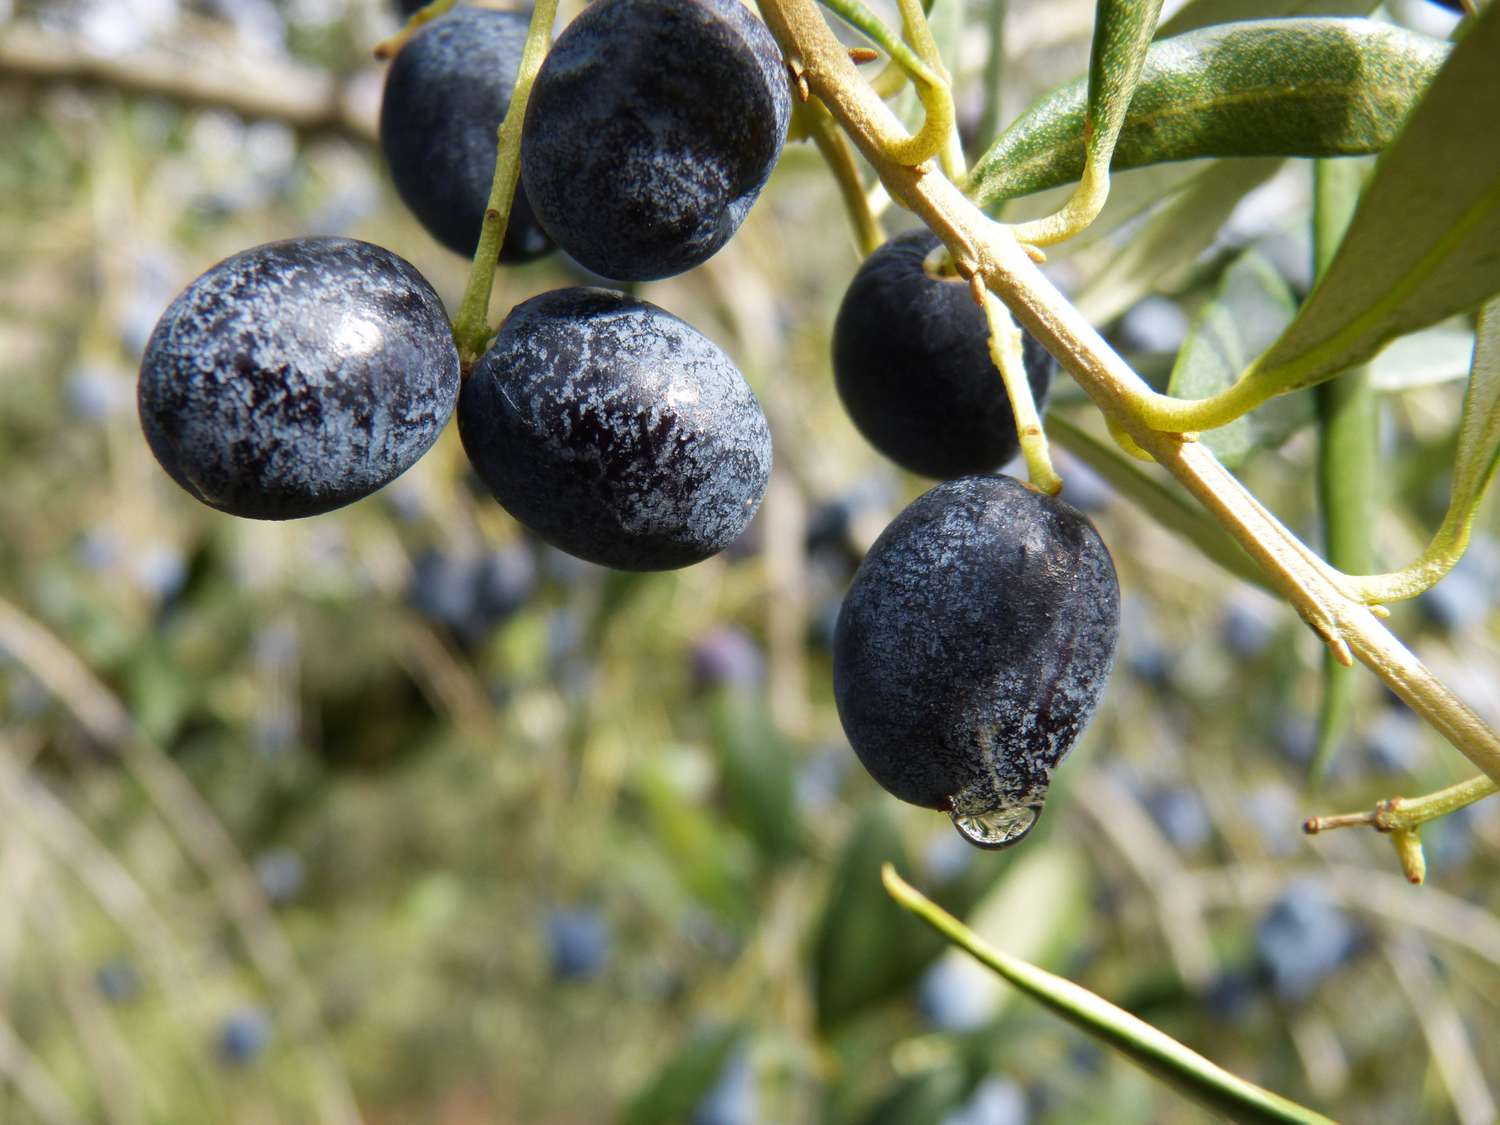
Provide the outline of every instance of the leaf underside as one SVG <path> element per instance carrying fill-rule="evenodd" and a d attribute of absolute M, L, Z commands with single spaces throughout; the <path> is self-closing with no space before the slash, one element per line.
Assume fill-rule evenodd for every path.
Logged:
<path fill-rule="evenodd" d="M 1161 162 L 1216 156 L 1340 156 L 1376 153 L 1387 145 L 1449 52 L 1445 42 L 1365 19 L 1289 19 L 1213 26 L 1152 44 L 1119 136 L 1111 166 L 1114 172 Z M 1084 166 L 1083 126 L 1087 105 L 1087 79 L 1080 79 L 1045 96 L 1001 134 L 975 166 L 968 179 L 968 194 L 983 206 L 1077 180 Z"/>

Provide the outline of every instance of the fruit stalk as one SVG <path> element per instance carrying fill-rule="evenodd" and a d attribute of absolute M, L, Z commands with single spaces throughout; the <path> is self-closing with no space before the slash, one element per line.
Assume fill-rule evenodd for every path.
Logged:
<path fill-rule="evenodd" d="M 504 239 L 519 176 L 521 132 L 531 88 L 547 50 L 559 0 L 536 0 L 510 102 L 498 131 L 498 144 L 494 179 L 470 273 L 453 328 L 464 372 L 483 354 L 491 333 L 487 315 L 499 251 Z"/>
<path fill-rule="evenodd" d="M 974 274 L 1011 309 L 1012 314 L 1058 358 L 1109 419 L 1170 472 L 1224 525 L 1343 663 L 1356 656 L 1489 777 L 1500 782 L 1500 735 L 1430 672 L 1380 621 L 1376 611 L 1361 602 L 1340 576 L 1268 512 L 1193 435 L 1157 431 L 1140 416 L 1136 404 L 1149 401 L 1150 389 L 1029 259 L 1007 227 L 985 216 L 953 183 L 930 166 L 906 167 L 887 143 L 905 136 L 889 109 L 860 76 L 812 0 L 761 0 L 761 11 L 787 58 L 796 60 L 812 92 L 821 99 L 869 161 L 893 197 L 922 219 L 946 244 L 960 268 Z"/>

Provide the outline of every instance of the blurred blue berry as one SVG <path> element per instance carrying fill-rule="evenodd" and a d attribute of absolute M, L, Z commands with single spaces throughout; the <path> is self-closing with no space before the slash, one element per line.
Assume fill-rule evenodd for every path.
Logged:
<path fill-rule="evenodd" d="M 1274 635 L 1275 627 L 1266 610 L 1262 610 L 1258 605 L 1238 600 L 1231 600 L 1226 604 L 1220 624 L 1220 636 L 1225 647 L 1234 655 L 1243 659 L 1252 659 L 1261 655 L 1269 645 Z"/>
<path fill-rule="evenodd" d="M 1012 1079 L 991 1075 L 980 1082 L 966 1103 L 943 1117 L 941 1125 L 1025 1125 L 1031 1118 L 1027 1097 L 1023 1088 Z"/>
<path fill-rule="evenodd" d="M 923 975 L 918 986 L 918 1008 L 924 1018 L 934 1029 L 945 1032 L 964 1032 L 976 1029 L 987 1023 L 993 1014 L 991 998 L 970 988 L 959 964 L 945 957 L 935 962 Z"/>
<path fill-rule="evenodd" d="M 560 980 L 585 980 L 593 978 L 605 967 L 610 955 L 610 936 L 606 921 L 596 910 L 587 907 L 555 911 L 546 922 L 553 977 Z"/>
<path fill-rule="evenodd" d="M 264 1011 L 256 1008 L 247 1008 L 231 1014 L 221 1022 L 214 1047 L 218 1056 L 225 1064 L 240 1066 L 249 1064 L 263 1052 L 269 1042 L 272 1030 L 270 1020 Z"/>
<path fill-rule="evenodd" d="M 1423 748 L 1423 724 L 1411 711 L 1404 709 L 1385 709 L 1366 730 L 1362 742 L 1364 756 L 1372 769 L 1383 773 L 1410 773 L 1418 766 Z"/>
<path fill-rule="evenodd" d="M 1309 880 L 1299 880 L 1288 885 L 1255 926 L 1255 944 L 1261 963 L 1267 971 L 1274 991 L 1282 999 L 1299 1000 L 1309 995 L 1347 960 L 1356 947 L 1356 933 L 1342 910 L 1337 907 L 1320 884 Z"/>
<path fill-rule="evenodd" d="M 300 894 L 305 882 L 305 868 L 302 860 L 296 852 L 286 847 L 276 847 L 265 852 L 255 861 L 255 873 L 263 891 L 270 902 L 280 904 L 293 900 Z"/>
<path fill-rule="evenodd" d="M 692 646 L 691 662 L 694 684 L 700 688 L 709 689 L 724 687 L 740 690 L 753 689 L 764 680 L 765 664 L 759 647 L 751 636 L 743 630 L 733 626 L 721 626 L 706 633 Z"/>
<path fill-rule="evenodd" d="M 159 601 L 168 601 L 180 592 L 187 579 L 187 564 L 183 555 L 176 547 L 163 543 L 150 546 L 135 558 L 132 568 L 132 575 L 137 586 L 142 592 Z"/>
<path fill-rule="evenodd" d="M 1167 840 L 1180 850 L 1187 852 L 1195 851 L 1207 845 L 1213 837 L 1213 825 L 1207 808 L 1201 798 L 1194 790 L 1182 787 L 1161 786 L 1148 793 L 1143 799 L 1143 804 Z"/>
<path fill-rule="evenodd" d="M 755 1075 L 748 1051 L 741 1048 L 731 1054 L 714 1085 L 695 1108 L 691 1120 L 693 1125 L 757 1125 L 760 1119 Z"/>
<path fill-rule="evenodd" d="M 94 976 L 95 986 L 102 997 L 112 1003 L 121 1003 L 136 998 L 142 985 L 139 973 L 133 963 L 125 957 L 119 957 L 106 962 L 97 969 Z"/>

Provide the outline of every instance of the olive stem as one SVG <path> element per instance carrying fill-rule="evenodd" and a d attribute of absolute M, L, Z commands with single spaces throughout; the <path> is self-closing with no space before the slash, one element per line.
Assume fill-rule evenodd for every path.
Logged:
<path fill-rule="evenodd" d="M 1500 791 L 1500 786 L 1488 776 L 1479 775 L 1430 794 L 1414 798 L 1394 797 L 1378 802 L 1374 809 L 1362 812 L 1313 817 L 1304 822 L 1303 831 L 1310 835 L 1343 827 L 1370 826 L 1381 832 L 1415 831 L 1424 823 L 1452 813 Z"/>
<path fill-rule="evenodd" d="M 444 14 L 454 6 L 457 0 L 430 0 L 427 4 L 412 14 L 398 32 L 377 44 L 373 50 L 373 54 L 376 59 L 383 60 L 393 58 L 410 39 L 426 24 Z"/>
<path fill-rule="evenodd" d="M 1330 1124 L 1328 1118 L 1236 1076 L 1123 1009 L 1069 981 L 989 945 L 965 925 L 905 881 L 888 862 L 880 870 L 884 887 L 893 900 L 1024 994 L 1086 1034 L 1111 1047 L 1195 1101 L 1224 1116 L 1243 1121 L 1274 1121 Z"/>
<path fill-rule="evenodd" d="M 833 175 L 854 230 L 861 256 L 866 258 L 883 243 L 885 237 L 873 211 L 862 177 L 847 136 L 840 130 L 820 101 L 811 99 L 798 108 L 810 136 Z"/>
<path fill-rule="evenodd" d="M 1022 333 L 1007 309 L 992 293 L 980 286 L 978 291 L 989 328 L 989 350 L 991 359 L 1002 377 L 1012 410 L 1021 450 L 1027 466 L 1028 478 L 1033 486 L 1050 495 L 1058 495 L 1064 486 L 1052 464 L 1048 444 L 1026 372 Z"/>
<path fill-rule="evenodd" d="M 947 246 L 957 262 L 975 274 L 1004 301 L 1018 321 L 1058 358 L 1105 415 L 1174 476 L 1214 515 L 1266 573 L 1272 585 L 1291 602 L 1342 662 L 1357 657 L 1479 768 L 1500 782 L 1500 737 L 1384 627 L 1376 610 L 1357 597 L 1342 575 L 1322 561 L 1253 497 L 1202 443 L 1189 434 L 1162 432 L 1142 404 L 1150 389 L 1031 261 L 1008 227 L 989 219 L 945 176 L 930 167 L 912 168 L 893 155 L 885 141 L 902 133 L 892 113 L 862 79 L 812 0 L 760 0 L 762 12 L 784 52 L 799 59 L 809 84 L 872 165 L 894 199 L 919 216 Z"/>
<path fill-rule="evenodd" d="M 518 178 L 522 127 L 531 88 L 549 46 L 552 26 L 557 12 L 558 0 L 535 0 L 509 105 L 497 132 L 497 155 L 491 190 L 469 276 L 454 323 L 454 334 L 464 371 L 482 356 L 492 334 L 488 322 L 488 312 L 497 262 L 510 217 Z"/>

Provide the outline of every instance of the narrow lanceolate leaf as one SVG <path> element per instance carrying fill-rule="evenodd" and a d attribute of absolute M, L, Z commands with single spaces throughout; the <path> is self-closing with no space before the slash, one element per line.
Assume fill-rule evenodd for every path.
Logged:
<path fill-rule="evenodd" d="M 1456 521 L 1465 528 L 1470 525 L 1500 462 L 1500 299 L 1488 304 L 1480 316 L 1472 369 L 1462 409 L 1448 523 Z"/>
<path fill-rule="evenodd" d="M 1111 167 L 1116 171 L 1161 162 L 1208 156 L 1341 156 L 1378 152 L 1392 140 L 1405 116 L 1439 68 L 1449 49 L 1445 43 L 1391 26 L 1360 19 L 1298 19 L 1229 24 L 1204 29 L 1152 44 L 1116 145 Z M 1080 79 L 1040 99 L 1001 135 L 971 171 L 966 188 L 975 202 L 986 205 L 1075 180 L 1082 174 L 1085 154 L 1081 131 L 1087 106 L 1087 80 Z"/>
<path fill-rule="evenodd" d="M 1072 982 L 991 947 L 951 915 L 909 886 L 888 863 L 881 873 L 889 894 L 904 908 L 918 916 L 950 942 L 962 948 L 1027 995 L 1091 1037 L 1118 1050 L 1149 1073 L 1215 1113 L 1234 1121 L 1327 1123 L 1331 1120 L 1301 1105 L 1229 1073 L 1156 1028 Z"/>
<path fill-rule="evenodd" d="M 1334 17 L 1367 16 L 1378 4 L 1373 0 L 1190 0 L 1161 26 L 1157 36 L 1162 39 L 1209 26 L 1234 22 L 1280 18 L 1329 16 Z"/>
<path fill-rule="evenodd" d="M 1101 476 L 1120 493 L 1144 510 L 1164 527 L 1185 539 L 1228 572 L 1248 582 L 1269 588 L 1265 577 L 1255 563 L 1220 525 L 1175 484 L 1169 484 L 1127 455 L 1117 446 L 1094 437 L 1055 410 L 1047 416 L 1046 427 L 1050 436 Z M 1067 499 L 1066 477 L 1062 498 Z"/>
<path fill-rule="evenodd" d="M 1100 213 L 1108 198 L 1111 161 L 1123 121 L 1143 68 L 1161 5 L 1161 0 L 1097 0 L 1081 138 L 1085 154 L 1081 180 L 1064 206 L 1057 213 L 1016 228 L 1017 239 L 1043 246 L 1063 241 L 1086 229 Z"/>
<path fill-rule="evenodd" d="M 1179 352 L 1169 382 L 1169 393 L 1184 398 L 1207 398 L 1232 385 L 1250 362 L 1275 341 L 1296 314 L 1296 299 L 1284 279 L 1257 251 L 1245 251 L 1225 271 L 1214 295 L 1201 310 Z M 1279 397 L 1222 427 L 1201 434 L 1201 439 L 1227 467 L 1236 468 L 1259 448 L 1273 448 L 1312 417 L 1312 406 L 1305 395 Z"/>
<path fill-rule="evenodd" d="M 1382 157 L 1335 258 L 1285 334 L 1247 375 L 1271 394 L 1319 382 L 1371 357 L 1386 341 L 1473 307 L 1500 291 L 1500 144 L 1495 143 L 1496 122 L 1500 120 L 1500 82 L 1495 81 L 1500 51 L 1500 5 L 1490 4 L 1471 24 L 1389 150 Z"/>
<path fill-rule="evenodd" d="M 1128 108 L 1145 63 L 1161 6 L 1161 0 L 1097 0 L 1087 90 L 1085 144 L 1087 161 L 1107 168 Z"/>

